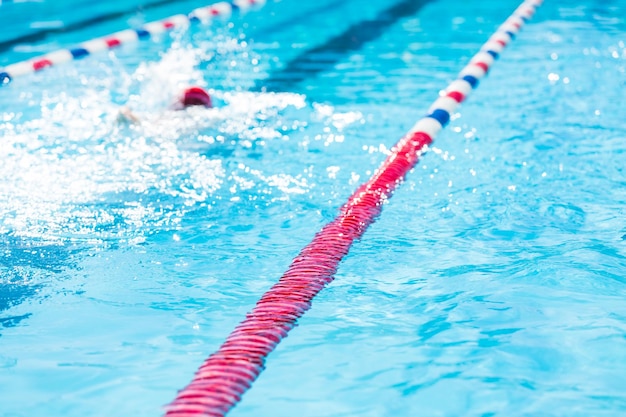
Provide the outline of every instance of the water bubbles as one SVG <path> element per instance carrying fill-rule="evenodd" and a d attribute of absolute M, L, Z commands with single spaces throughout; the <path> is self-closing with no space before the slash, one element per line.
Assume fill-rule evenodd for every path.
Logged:
<path fill-rule="evenodd" d="M 549 75 L 548 73 L 548 80 L 552 82 L 553 83 L 557 82 L 560 78 L 559 74 L 554 73 L 550 73 Z"/>
<path fill-rule="evenodd" d="M 337 177 L 337 173 L 340 171 L 340 167 L 338 166 L 328 166 L 326 170 L 328 174 L 328 177 L 334 179 Z"/>
<path fill-rule="evenodd" d="M 342 113 L 336 112 L 333 106 L 324 104 L 314 103 L 313 107 L 319 118 L 324 120 L 338 130 L 342 130 L 353 123 L 364 120 L 363 113 L 354 111 Z"/>

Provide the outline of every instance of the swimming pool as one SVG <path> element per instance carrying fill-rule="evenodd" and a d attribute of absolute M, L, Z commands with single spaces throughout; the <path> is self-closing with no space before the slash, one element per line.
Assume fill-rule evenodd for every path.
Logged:
<path fill-rule="evenodd" d="M 208 28 L 199 26 L 17 79 L 1 90 L 0 199 L 2 255 L 0 290 L 0 416 L 157 415 L 284 271 L 291 261 L 381 163 L 391 146 L 424 114 L 437 95 L 518 3 L 509 1 L 468 4 L 443 0 L 426 3 L 394 21 L 388 1 L 303 4 L 287 0 L 269 3 L 261 10 Z M 547 2 L 506 51 L 389 201 L 380 216 L 342 262 L 333 282 L 315 298 L 313 306 L 269 357 L 265 370 L 230 415 L 369 416 L 396 415 L 619 415 L 625 411 L 626 309 L 623 304 L 626 258 L 624 131 L 620 104 L 625 80 L 624 6 L 617 2 Z M 160 19 L 204 4 L 180 1 L 16 47 L 0 55 L 3 65 L 121 29 L 143 20 Z M 43 3 L 0 4 L 0 18 L 17 36 L 129 7 L 111 3 L 102 11 L 67 2 L 54 13 Z M 219 108 L 163 116 L 162 110 L 178 85 L 192 82 L 211 87 Z M 128 127 L 115 122 L 117 108 L 126 102 L 149 123 Z M 23 28 L 15 17 L 27 14 L 39 23 Z M 353 40 L 377 32 L 366 42 L 342 43 L 348 33 Z M 279 93 L 257 92 L 265 87 Z"/>

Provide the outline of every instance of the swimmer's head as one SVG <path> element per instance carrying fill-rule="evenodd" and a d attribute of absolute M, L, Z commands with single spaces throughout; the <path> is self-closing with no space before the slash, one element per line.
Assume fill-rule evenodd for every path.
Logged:
<path fill-rule="evenodd" d="M 200 87 L 194 86 L 185 89 L 182 94 L 180 99 L 180 103 L 184 109 L 185 108 L 191 106 L 203 106 L 207 108 L 212 108 L 212 103 L 211 98 L 207 91 Z"/>

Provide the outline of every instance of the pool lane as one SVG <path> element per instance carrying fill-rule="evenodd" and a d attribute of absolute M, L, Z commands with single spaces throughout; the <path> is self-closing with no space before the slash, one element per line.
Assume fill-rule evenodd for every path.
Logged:
<path fill-rule="evenodd" d="M 233 0 L 214 3 L 204 7 L 197 8 L 187 15 L 181 14 L 175 15 L 159 20 L 147 23 L 137 29 L 128 29 L 105 36 L 89 40 L 81 43 L 75 47 L 68 49 L 61 49 L 23 61 L 8 65 L 0 69 L 0 87 L 11 83 L 14 77 L 29 74 L 40 71 L 46 68 L 74 60 L 81 59 L 91 54 L 115 48 L 127 43 L 136 42 L 137 40 L 149 38 L 154 35 L 181 27 L 186 27 L 192 22 L 209 22 L 217 16 L 230 17 L 233 11 L 246 11 L 252 9 L 258 9 L 265 5 L 266 0 Z"/>
<path fill-rule="evenodd" d="M 242 396 L 252 385 L 264 369 L 266 358 L 296 325 L 297 321 L 311 308 L 312 301 L 323 288 L 333 281 L 339 265 L 348 253 L 351 247 L 380 216 L 384 204 L 401 184 L 439 132 L 449 121 L 451 115 L 456 109 L 478 85 L 503 50 L 515 37 L 526 21 L 532 17 L 543 0 L 526 0 L 514 11 L 471 59 L 458 76 L 432 104 L 427 116 L 421 119 L 394 146 L 387 157 L 369 180 L 358 187 L 341 208 L 336 218 L 324 226 L 293 260 L 289 267 L 276 284 L 263 294 L 255 306 L 229 335 L 217 351 L 210 355 L 200 366 L 189 384 L 178 392 L 175 399 L 166 407 L 165 417 L 188 417 L 200 415 L 215 417 L 223 417 L 240 401 Z"/>
<path fill-rule="evenodd" d="M 416 15 L 430 0 L 403 0 L 382 11 L 372 20 L 365 20 L 355 23 L 339 34 L 329 39 L 325 42 L 313 48 L 306 50 L 290 61 L 282 68 L 274 72 L 267 78 L 258 81 L 252 91 L 265 91 L 270 92 L 293 91 L 299 83 L 331 68 L 351 52 L 361 49 L 364 45 L 377 39 L 384 34 L 387 29 L 402 19 Z"/>
<path fill-rule="evenodd" d="M 59 27 L 43 28 L 37 31 L 12 38 L 0 42 L 0 53 L 6 52 L 21 44 L 30 44 L 47 40 L 52 35 L 65 34 L 85 29 L 95 25 L 117 20 L 137 13 L 143 11 L 152 9 L 178 2 L 180 0 L 158 0 L 156 1 L 120 10 L 102 14 L 78 21 Z"/>

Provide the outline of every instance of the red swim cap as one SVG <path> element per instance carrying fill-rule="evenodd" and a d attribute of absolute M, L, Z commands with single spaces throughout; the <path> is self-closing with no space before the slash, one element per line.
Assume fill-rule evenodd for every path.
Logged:
<path fill-rule="evenodd" d="M 196 105 L 203 106 L 210 108 L 212 107 L 212 103 L 210 95 L 201 87 L 193 86 L 185 89 L 182 95 L 181 100 L 183 107 L 196 106 Z"/>

